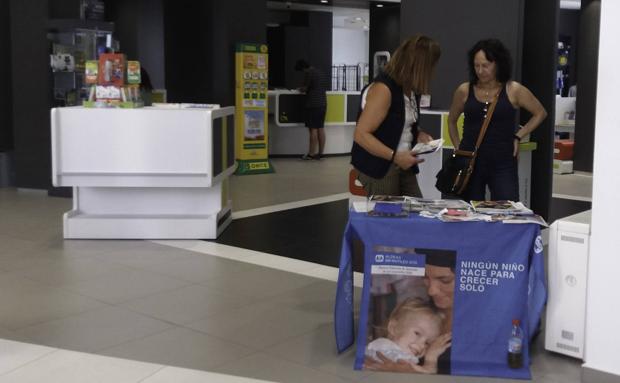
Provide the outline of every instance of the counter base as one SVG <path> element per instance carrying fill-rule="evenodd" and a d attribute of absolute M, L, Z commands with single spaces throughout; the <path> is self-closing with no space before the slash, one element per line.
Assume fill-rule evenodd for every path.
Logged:
<path fill-rule="evenodd" d="M 232 221 L 230 204 L 216 214 L 206 215 L 138 215 L 86 214 L 76 210 L 71 210 L 63 215 L 64 239 L 215 239 Z"/>

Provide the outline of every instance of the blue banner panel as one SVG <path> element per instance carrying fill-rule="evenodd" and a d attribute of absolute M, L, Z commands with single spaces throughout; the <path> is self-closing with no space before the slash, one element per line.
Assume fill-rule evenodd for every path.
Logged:
<path fill-rule="evenodd" d="M 528 346 L 531 335 L 538 325 L 546 297 L 542 243 L 538 225 L 478 222 L 446 223 L 413 215 L 407 218 L 378 218 L 352 212 L 343 242 L 335 310 L 335 328 L 338 351 L 342 351 L 352 345 L 354 337 L 351 241 L 356 237 L 364 242 L 364 281 L 359 319 L 355 368 L 388 371 L 432 373 L 477 376 L 490 376 L 530 379 Z M 521 353 L 513 353 L 509 364 L 508 343 L 515 344 L 513 329 L 515 322 L 519 327 L 516 338 L 522 342 Z"/>

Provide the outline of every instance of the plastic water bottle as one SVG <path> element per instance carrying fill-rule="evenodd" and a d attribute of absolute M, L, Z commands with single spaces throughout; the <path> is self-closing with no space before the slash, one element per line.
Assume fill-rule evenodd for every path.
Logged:
<path fill-rule="evenodd" d="M 523 351 L 522 347 L 523 343 L 523 332 L 520 326 L 520 321 L 517 319 L 512 319 L 512 328 L 510 337 L 508 341 L 508 364 L 510 368 L 517 369 L 523 367 Z"/>

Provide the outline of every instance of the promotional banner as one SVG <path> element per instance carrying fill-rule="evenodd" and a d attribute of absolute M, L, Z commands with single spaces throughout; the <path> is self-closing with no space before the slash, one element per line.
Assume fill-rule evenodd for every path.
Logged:
<path fill-rule="evenodd" d="M 268 78 L 268 49 L 266 45 L 260 44 L 238 43 L 236 47 L 236 104 L 235 115 L 236 137 L 236 153 L 238 165 L 236 173 L 241 175 L 263 173 L 270 173 L 275 172 L 268 158 Z"/>
<path fill-rule="evenodd" d="M 353 298 L 349 280 L 351 259 L 350 240 L 356 236 L 364 242 L 364 280 L 358 326 L 355 368 L 381 371 L 502 377 L 530 379 L 528 345 L 532 331 L 538 324 L 546 296 L 541 242 L 538 225 L 510 225 L 498 223 L 441 223 L 408 218 L 376 218 L 359 215 L 349 224 L 343 245 L 335 311 L 336 338 L 339 352 L 352 343 L 353 328 L 352 309 Z"/>

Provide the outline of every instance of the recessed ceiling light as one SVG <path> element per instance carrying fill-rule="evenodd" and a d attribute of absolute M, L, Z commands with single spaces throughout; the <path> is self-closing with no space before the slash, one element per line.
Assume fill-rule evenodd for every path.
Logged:
<path fill-rule="evenodd" d="M 328 3 L 328 0 L 321 0 L 320 2 L 325 4 Z"/>
<path fill-rule="evenodd" d="M 383 4 L 376 4 L 376 7 L 380 8 L 383 7 Z"/>
<path fill-rule="evenodd" d="M 364 20 L 360 17 L 355 17 L 355 20 L 357 21 L 361 21 Z"/>

